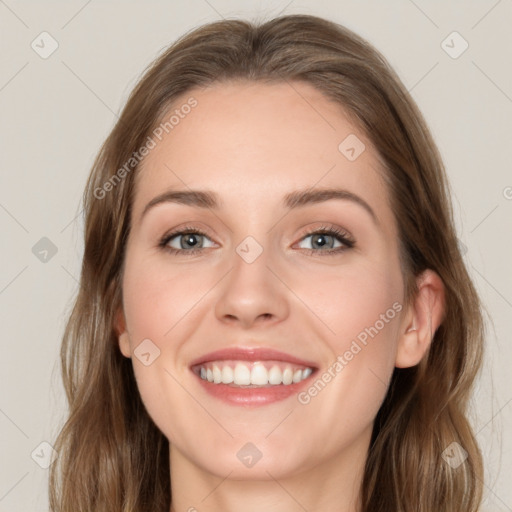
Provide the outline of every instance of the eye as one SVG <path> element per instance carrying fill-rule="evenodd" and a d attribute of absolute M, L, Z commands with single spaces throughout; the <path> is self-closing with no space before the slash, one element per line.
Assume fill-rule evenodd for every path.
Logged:
<path fill-rule="evenodd" d="M 317 253 L 336 254 L 351 248 L 355 245 L 355 242 L 351 236 L 346 232 L 336 227 L 323 226 L 309 232 L 306 236 L 304 236 L 301 240 L 311 239 L 308 243 L 309 247 L 301 247 L 304 249 L 310 254 Z"/>
<path fill-rule="evenodd" d="M 299 245 L 310 238 L 309 247 L 298 247 L 313 255 L 333 255 L 349 249 L 355 245 L 355 241 L 350 234 L 343 230 L 334 226 L 322 226 L 319 228 L 313 229 L 303 236 Z M 200 252 L 215 245 L 211 240 L 206 233 L 196 228 L 190 227 L 184 227 L 179 230 L 166 234 L 159 243 L 159 247 L 173 254 L 195 254 Z M 205 242 L 211 244 L 205 246 Z"/>
<path fill-rule="evenodd" d="M 163 237 L 159 244 L 160 247 L 164 248 L 174 254 L 182 252 L 185 252 L 189 254 L 194 254 L 206 248 L 203 241 L 207 240 L 211 241 L 205 233 L 195 228 L 184 228 L 178 231 L 168 234 Z"/>

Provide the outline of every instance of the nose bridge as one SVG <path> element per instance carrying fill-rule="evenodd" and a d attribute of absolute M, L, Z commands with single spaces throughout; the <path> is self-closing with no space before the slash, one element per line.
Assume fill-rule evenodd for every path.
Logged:
<path fill-rule="evenodd" d="M 220 295 L 216 304 L 216 315 L 221 320 L 228 318 L 235 319 L 248 326 L 260 318 L 273 319 L 282 319 L 287 315 L 288 309 L 286 294 L 283 286 L 271 270 L 274 258 L 269 248 L 271 244 L 270 237 L 264 233 L 256 236 L 249 235 L 236 245 L 232 259 L 231 270 L 226 278 Z"/>
<path fill-rule="evenodd" d="M 232 259 L 232 269 L 229 281 L 232 288 L 239 288 L 238 293 L 253 301 L 260 295 L 270 294 L 271 290 L 275 291 L 275 279 L 269 269 L 272 265 L 274 258 L 269 247 L 270 243 L 270 237 L 259 234 L 255 236 L 251 235 L 246 236 L 235 248 L 235 253 Z"/>

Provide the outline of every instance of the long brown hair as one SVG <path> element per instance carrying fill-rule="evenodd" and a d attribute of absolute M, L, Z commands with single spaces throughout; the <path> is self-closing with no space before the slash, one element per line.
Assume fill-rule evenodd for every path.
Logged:
<path fill-rule="evenodd" d="M 174 102 L 192 89 L 228 80 L 307 82 L 340 105 L 372 142 L 382 162 L 400 238 L 401 258 L 407 301 L 415 298 L 415 279 L 424 269 L 433 269 L 445 285 L 446 312 L 442 323 L 435 333 L 430 350 L 417 367 L 395 370 L 387 395 L 376 418 L 361 491 L 362 512 L 475 512 L 482 498 L 482 458 L 466 415 L 472 385 L 481 365 L 484 330 L 480 303 L 459 250 L 443 163 L 427 127 L 415 103 L 384 57 L 363 39 L 343 27 L 323 19 L 305 15 L 283 16 L 258 25 L 238 20 L 221 21 L 202 26 L 179 39 L 152 64 L 133 91 L 115 127 L 103 145 L 90 174 L 83 199 L 85 215 L 85 245 L 79 291 L 63 337 L 61 357 L 63 379 L 69 405 L 69 417 L 55 443 L 59 459 L 52 465 L 50 477 L 50 505 L 53 512 L 143 512 L 168 512 L 171 500 L 168 441 L 149 417 L 139 395 L 130 360 L 122 356 L 114 329 L 114 316 L 122 301 L 121 278 L 138 162 L 134 157 Z M 456 468 L 444 461 L 443 453 L 455 441 L 469 454 L 466 460 Z"/>

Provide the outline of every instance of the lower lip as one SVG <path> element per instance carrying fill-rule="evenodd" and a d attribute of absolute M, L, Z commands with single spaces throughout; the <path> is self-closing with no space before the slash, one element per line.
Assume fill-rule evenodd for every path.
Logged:
<path fill-rule="evenodd" d="M 309 381 L 316 372 L 314 370 L 311 375 L 300 382 L 287 385 L 277 385 L 265 387 L 252 387 L 254 388 L 232 386 L 227 384 L 215 384 L 201 378 L 194 374 L 206 391 L 211 395 L 232 405 L 247 406 L 257 406 L 271 404 L 288 398 L 299 393 L 301 389 L 308 385 Z"/>

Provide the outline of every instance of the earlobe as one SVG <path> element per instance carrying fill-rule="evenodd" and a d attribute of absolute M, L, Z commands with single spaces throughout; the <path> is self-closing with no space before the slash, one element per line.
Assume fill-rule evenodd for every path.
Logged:
<path fill-rule="evenodd" d="M 443 320 L 445 308 L 445 300 L 444 285 L 437 273 L 431 270 L 425 270 L 417 279 L 417 293 L 404 317 L 399 336 L 395 364 L 399 368 L 405 368 L 417 365 L 428 351 L 436 331 Z"/>
<path fill-rule="evenodd" d="M 114 329 L 116 333 L 118 340 L 120 350 L 123 355 L 128 358 L 131 358 L 131 351 L 129 338 L 128 333 L 126 327 L 126 323 L 123 310 L 120 307 L 116 315 L 114 325 Z"/>

